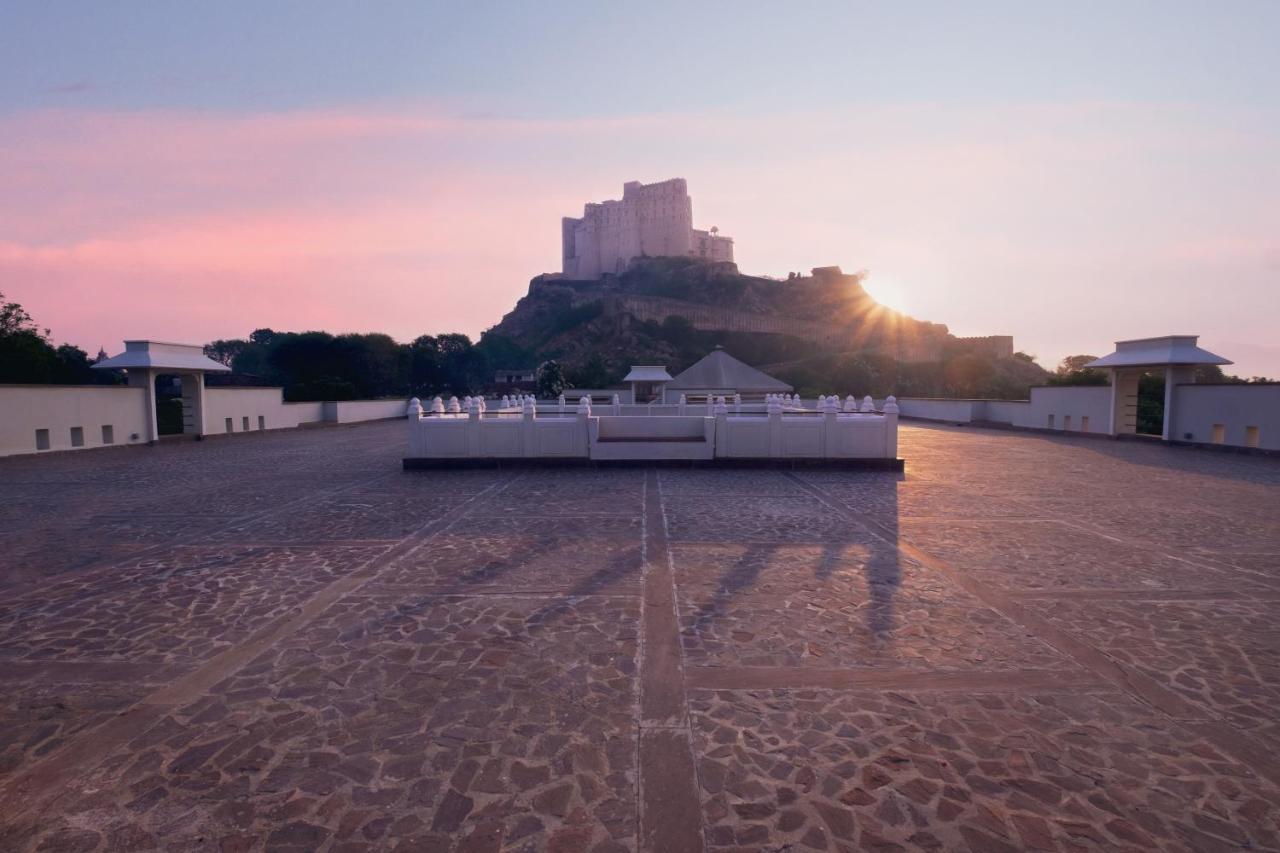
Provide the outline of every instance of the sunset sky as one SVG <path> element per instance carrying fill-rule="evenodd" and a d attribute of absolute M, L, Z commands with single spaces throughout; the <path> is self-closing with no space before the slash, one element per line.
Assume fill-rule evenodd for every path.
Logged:
<path fill-rule="evenodd" d="M 246 335 L 255 328 L 385 331 L 402 340 L 451 330 L 476 335 L 508 311 L 536 273 L 559 270 L 559 217 L 580 214 L 583 201 L 619 197 L 623 181 L 688 178 L 697 227 L 716 225 L 733 238 L 742 271 L 776 276 L 829 264 L 870 271 L 869 288 L 960 335 L 1007 334 L 1048 367 L 1068 353 L 1105 353 L 1116 338 L 1200 333 L 1202 345 L 1235 360 L 1234 373 L 1280 374 L 1280 3 L 605 3 L 73 2 L 13 0 L 0 10 L 0 292 L 25 306 L 58 340 L 117 352 L 126 336 L 197 342 Z"/>

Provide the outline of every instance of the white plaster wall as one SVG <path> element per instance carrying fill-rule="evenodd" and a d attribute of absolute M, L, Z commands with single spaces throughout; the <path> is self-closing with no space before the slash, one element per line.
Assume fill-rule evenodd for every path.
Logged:
<path fill-rule="evenodd" d="M 284 403 L 280 387 L 248 387 L 244 388 L 222 387 L 206 387 L 206 427 L 210 435 L 245 432 L 244 418 L 249 417 L 249 432 L 259 431 L 259 415 L 264 419 L 265 429 L 295 428 L 299 425 L 299 411 L 291 405 Z M 228 430 L 226 425 L 227 418 L 231 419 L 232 428 Z"/>
<path fill-rule="evenodd" d="M 340 423 L 350 423 L 404 417 L 407 410 L 408 398 L 400 399 L 345 401 L 326 403 L 326 421 Z"/>
<path fill-rule="evenodd" d="M 295 421 L 297 425 L 322 422 L 324 418 L 324 403 L 319 401 L 312 402 L 287 402 L 283 404 L 288 420 Z"/>
<path fill-rule="evenodd" d="M 1213 443 L 1214 424 L 1221 424 L 1224 429 L 1224 445 L 1246 446 L 1246 426 L 1258 426 L 1259 448 L 1280 450 L 1280 385 L 1176 385 L 1174 404 L 1174 420 L 1171 436 L 1172 440 Z"/>
<path fill-rule="evenodd" d="M 1110 386 L 1044 386 L 1031 388 L 1029 401 L 927 399 L 923 398 L 898 398 L 901 416 L 955 423 L 985 422 L 1027 428 L 1065 430 L 1080 432 L 1107 433 L 1110 408 Z M 1051 426 L 1049 419 L 1050 413 L 1054 418 Z"/>
<path fill-rule="evenodd" d="M 900 416 L 957 423 L 968 423 L 975 419 L 974 407 L 975 403 L 980 404 L 985 401 L 954 399 L 923 398 L 898 398 Z"/>
<path fill-rule="evenodd" d="M 0 389 L 0 456 L 37 452 L 36 429 L 49 430 L 50 450 L 89 449 L 103 447 L 102 426 L 112 426 L 115 446 L 145 441 L 147 418 L 144 389 L 124 386 L 78 386 L 2 385 Z M 84 442 L 83 448 L 72 448 L 71 427 L 82 427 Z"/>
<path fill-rule="evenodd" d="M 1030 399 L 1025 409 L 1015 410 L 1014 426 L 1043 429 L 1051 429 L 1081 432 L 1108 433 L 1111 390 L 1109 386 L 1043 386 L 1031 388 Z M 1049 415 L 1054 415 L 1050 425 Z"/>

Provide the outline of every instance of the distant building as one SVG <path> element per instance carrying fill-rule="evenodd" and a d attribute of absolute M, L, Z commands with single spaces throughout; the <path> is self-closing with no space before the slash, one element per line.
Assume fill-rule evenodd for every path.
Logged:
<path fill-rule="evenodd" d="M 532 383 L 536 382 L 536 371 L 533 367 L 526 369 L 501 369 L 495 372 L 494 383 L 500 385 L 514 385 L 522 383 Z"/>
<path fill-rule="evenodd" d="M 606 274 L 622 273 L 633 258 L 643 256 L 690 256 L 718 262 L 733 262 L 733 239 L 718 235 L 718 229 L 700 230 L 692 228 L 692 204 L 685 179 L 676 178 L 648 185 L 635 181 L 624 183 L 623 199 L 585 204 L 582 218 L 565 217 L 562 221 L 563 275 L 570 280 L 595 280 Z"/>

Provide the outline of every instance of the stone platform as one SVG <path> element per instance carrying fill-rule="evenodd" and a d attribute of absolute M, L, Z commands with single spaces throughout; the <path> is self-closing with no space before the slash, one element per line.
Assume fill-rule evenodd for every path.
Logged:
<path fill-rule="evenodd" d="M 906 472 L 632 469 L 402 472 L 403 423 L 393 423 L 0 461 L 0 850 L 958 850 L 1280 850 L 1280 462 L 1127 443 L 942 428 L 901 427 Z"/>

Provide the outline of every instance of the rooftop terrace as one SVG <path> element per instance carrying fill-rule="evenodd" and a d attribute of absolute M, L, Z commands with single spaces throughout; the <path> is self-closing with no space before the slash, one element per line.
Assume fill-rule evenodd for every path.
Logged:
<path fill-rule="evenodd" d="M 908 426 L 899 432 L 906 473 L 671 469 L 402 472 L 403 421 L 0 461 L 0 849 L 418 850 L 975 849 L 1280 849 L 1280 461 L 1129 442 Z"/>

